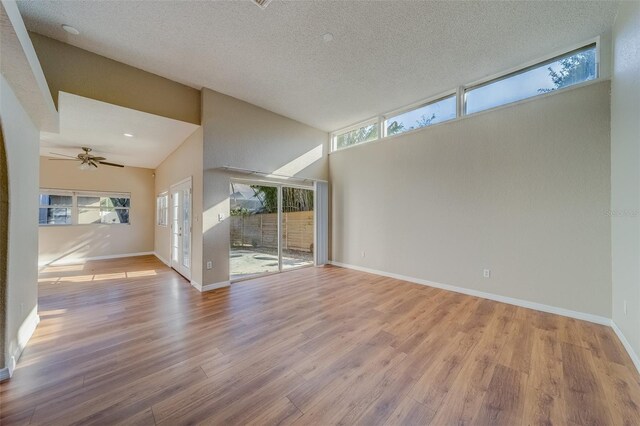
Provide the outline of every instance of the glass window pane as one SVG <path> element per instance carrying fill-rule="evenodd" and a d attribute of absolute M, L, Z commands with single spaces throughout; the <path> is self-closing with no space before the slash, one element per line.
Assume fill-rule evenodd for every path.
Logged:
<path fill-rule="evenodd" d="M 41 206 L 72 206 L 72 195 L 60 195 L 44 194 L 40 194 L 39 201 Z"/>
<path fill-rule="evenodd" d="M 67 225 L 71 224 L 71 208 L 39 208 L 39 224 L 44 225 Z"/>
<path fill-rule="evenodd" d="M 168 211 L 168 195 L 161 195 L 157 197 L 157 224 L 161 226 L 168 226 L 168 217 L 167 219 Z"/>
<path fill-rule="evenodd" d="M 97 208 L 85 207 L 78 209 L 78 223 L 81 224 L 124 224 L 129 223 L 129 209 Z"/>
<path fill-rule="evenodd" d="M 278 242 L 278 187 L 263 185 L 251 185 L 231 181 L 230 186 L 230 273 L 232 280 L 252 275 L 279 271 Z"/>
<path fill-rule="evenodd" d="M 124 207 L 129 208 L 130 206 L 130 198 L 126 197 L 116 198 L 112 197 L 111 199 L 110 197 L 111 204 L 115 207 Z"/>
<path fill-rule="evenodd" d="M 314 191 L 309 189 L 286 187 L 282 187 L 281 225 L 282 263 L 283 270 L 314 264 Z"/>
<path fill-rule="evenodd" d="M 129 223 L 129 209 L 117 209 L 101 208 L 100 212 L 101 218 L 101 223 L 110 224 L 124 224 Z"/>
<path fill-rule="evenodd" d="M 130 207 L 130 198 L 126 197 L 122 197 L 94 196 L 86 196 L 78 196 L 78 206 L 95 207 L 111 208 L 118 207 Z"/>
<path fill-rule="evenodd" d="M 336 149 L 338 149 L 357 144 L 374 140 L 378 138 L 378 127 L 377 123 L 373 123 L 344 133 L 336 136 L 335 145 Z"/>
<path fill-rule="evenodd" d="M 190 252 L 191 246 L 190 248 L 191 234 L 190 236 L 191 228 L 191 219 L 190 215 L 191 207 L 190 192 L 191 191 L 187 190 L 182 191 L 183 196 L 182 215 L 183 244 L 182 248 L 183 252 L 183 266 L 189 269 L 190 267 Z"/>
<path fill-rule="evenodd" d="M 77 198 L 78 206 L 95 207 L 100 207 L 100 202 L 101 198 L 98 196 L 78 196 Z"/>
<path fill-rule="evenodd" d="M 593 45 L 583 50 L 569 54 L 553 61 L 501 79 L 479 87 L 466 91 L 465 96 L 466 113 L 470 114 L 556 90 L 586 81 L 595 79 L 597 75 L 596 62 L 596 47 Z"/>
<path fill-rule="evenodd" d="M 388 136 L 427 126 L 456 118 L 456 96 L 453 95 L 446 98 L 423 106 L 413 110 L 409 111 L 390 117 L 385 121 L 386 131 Z"/>
<path fill-rule="evenodd" d="M 99 208 L 78 208 L 78 224 L 84 224 L 101 223 L 101 217 Z"/>

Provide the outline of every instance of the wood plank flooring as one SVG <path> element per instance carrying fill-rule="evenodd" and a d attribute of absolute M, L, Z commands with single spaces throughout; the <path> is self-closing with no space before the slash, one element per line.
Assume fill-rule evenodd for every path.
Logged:
<path fill-rule="evenodd" d="M 310 268 L 239 283 L 228 288 L 202 294 L 152 256 L 48 268 L 41 274 L 39 306 L 41 321 L 20 362 L 13 379 L 0 385 L 0 424 L 28 424 L 162 424 L 275 424 L 446 425 L 453 424 L 504 425 L 566 424 L 575 425 L 640 425 L 640 378 L 616 336 L 607 327 L 336 267 Z"/>

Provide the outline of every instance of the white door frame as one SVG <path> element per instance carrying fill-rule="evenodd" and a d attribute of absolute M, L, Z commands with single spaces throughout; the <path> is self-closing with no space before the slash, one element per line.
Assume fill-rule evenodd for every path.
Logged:
<path fill-rule="evenodd" d="M 189 280 L 191 279 L 192 266 L 192 233 L 193 225 L 193 191 L 192 176 L 191 176 L 171 185 L 169 189 L 169 211 L 170 237 L 169 241 L 170 245 L 170 250 L 169 263 L 171 268 L 172 268 Z M 173 231 L 174 221 L 173 204 L 174 188 L 188 184 L 190 196 L 189 199 L 189 209 L 190 215 L 189 228 L 190 226 L 189 235 L 189 269 L 187 269 L 181 264 L 180 259 L 183 254 L 183 250 L 179 249 L 179 259 L 174 262 L 173 255 L 173 247 L 174 229 Z M 182 242 L 184 245 L 184 240 Z"/>

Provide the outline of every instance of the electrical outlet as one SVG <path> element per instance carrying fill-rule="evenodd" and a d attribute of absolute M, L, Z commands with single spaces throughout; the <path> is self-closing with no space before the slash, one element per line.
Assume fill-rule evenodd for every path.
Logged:
<path fill-rule="evenodd" d="M 628 310 L 627 309 L 627 302 L 625 299 L 623 302 L 623 309 L 624 315 L 627 315 Z"/>
<path fill-rule="evenodd" d="M 207 261 L 206 266 L 207 270 L 213 269 L 212 268 L 212 261 Z"/>
<path fill-rule="evenodd" d="M 366 252 L 364 251 L 361 252 L 361 257 L 364 258 L 366 257 Z"/>
<path fill-rule="evenodd" d="M 483 277 L 486 278 L 490 278 L 491 274 L 491 270 L 489 269 L 484 269 L 483 272 Z"/>
<path fill-rule="evenodd" d="M 221 213 L 219 213 L 218 216 L 218 221 L 221 222 L 224 220 L 224 215 Z"/>

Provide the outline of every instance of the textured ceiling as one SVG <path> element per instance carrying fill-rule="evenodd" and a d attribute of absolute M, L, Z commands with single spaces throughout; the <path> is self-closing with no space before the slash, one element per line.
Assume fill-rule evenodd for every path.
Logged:
<path fill-rule="evenodd" d="M 154 169 L 190 135 L 200 126 L 193 124 L 130 109 L 66 93 L 60 91 L 59 101 L 60 133 L 41 132 L 41 145 L 40 152 L 42 156 L 52 156 L 51 152 L 74 156 L 81 152 L 80 147 L 85 146 L 93 149 L 92 154 L 106 157 L 108 161 L 129 166 L 141 167 Z M 134 137 L 126 137 L 123 133 L 131 133 Z"/>
<path fill-rule="evenodd" d="M 333 130 L 518 65 L 609 31 L 618 6 L 617 2 L 552 2 L 494 1 L 490 2 L 362 1 L 274 1 L 263 11 L 249 0 L 231 1 L 66 1 L 22 1 L 18 5 L 29 29 L 99 54 L 198 88 L 205 86 L 328 131 Z M 78 37 L 67 34 L 59 27 L 64 23 L 76 27 L 81 33 Z M 322 36 L 328 32 L 334 35 L 333 41 L 325 43 Z"/>

